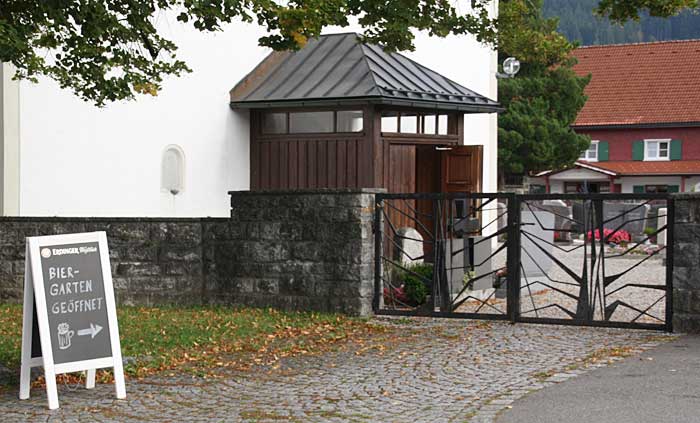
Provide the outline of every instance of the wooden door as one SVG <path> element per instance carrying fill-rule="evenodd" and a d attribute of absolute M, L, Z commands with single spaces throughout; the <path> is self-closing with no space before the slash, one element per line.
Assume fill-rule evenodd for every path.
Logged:
<path fill-rule="evenodd" d="M 441 192 L 480 192 L 482 188 L 482 174 L 483 146 L 459 146 L 442 151 L 441 182 Z"/>

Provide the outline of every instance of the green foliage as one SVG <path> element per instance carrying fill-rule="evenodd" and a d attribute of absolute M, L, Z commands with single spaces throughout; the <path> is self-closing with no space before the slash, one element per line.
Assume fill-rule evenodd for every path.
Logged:
<path fill-rule="evenodd" d="M 159 33 L 155 23 L 176 15 L 178 21 L 191 24 L 200 31 L 220 31 L 225 24 L 236 21 L 255 22 L 267 29 L 268 34 L 259 39 L 261 45 L 279 49 L 295 49 L 304 45 L 309 38 L 317 37 L 325 26 L 347 26 L 349 17 L 357 17 L 367 40 L 383 44 L 392 50 L 413 50 L 413 30 L 422 30 L 437 36 L 472 33 L 481 41 L 493 42 L 495 38 L 495 22 L 489 15 L 489 0 L 472 0 L 472 11 L 461 14 L 449 0 L 292 0 L 288 2 L 265 0 L 213 0 L 203 1 L 181 0 L 3 0 L 0 4 L 0 62 L 12 63 L 17 69 L 16 77 L 36 81 L 39 75 L 48 76 L 83 99 L 99 106 L 111 101 L 133 99 L 136 94 L 157 95 L 165 77 L 181 75 L 191 70 L 176 55 L 177 46 Z"/>
<path fill-rule="evenodd" d="M 191 72 L 186 64 L 176 56 L 177 46 L 159 33 L 155 23 L 171 16 L 202 31 L 219 31 L 230 22 L 258 23 L 269 33 L 259 39 L 259 44 L 277 49 L 298 49 L 311 38 L 318 37 L 327 26 L 348 26 L 350 19 L 356 19 L 364 30 L 365 41 L 383 44 L 390 50 L 413 50 L 414 31 L 418 30 L 442 37 L 451 34 L 473 34 L 479 41 L 498 46 L 505 51 L 520 53 L 520 58 L 529 63 L 559 63 L 567 41 L 557 36 L 549 22 L 541 21 L 530 0 L 502 0 L 500 18 L 491 16 L 492 0 L 471 0 L 467 11 L 460 10 L 460 5 L 449 0 L 291 0 L 287 2 L 268 0 L 68 0 L 3 0 L 0 4 L 0 62 L 11 63 L 16 67 L 16 77 L 35 81 L 42 75 L 54 79 L 64 88 L 70 89 L 79 97 L 100 106 L 108 102 L 134 98 L 138 94 L 157 95 L 165 78 Z M 686 8 L 698 6 L 698 0 L 600 0 L 597 12 L 619 22 L 640 17 L 640 10 L 653 16 L 671 16 Z M 540 22 L 544 26 L 532 29 L 532 22 Z"/>
<path fill-rule="evenodd" d="M 415 275 L 408 272 L 405 272 L 403 277 L 404 291 L 409 300 L 414 304 L 419 305 L 424 304 L 429 292 L 428 287 L 433 279 L 433 268 L 431 264 L 423 263 L 410 265 L 407 269 L 416 274 Z"/>
<path fill-rule="evenodd" d="M 520 58 L 522 63 L 521 71 L 515 78 L 499 80 L 499 100 L 507 111 L 499 116 L 499 171 L 501 175 L 520 175 L 568 166 L 573 163 L 590 144 L 590 137 L 575 133 L 570 127 L 586 100 L 584 90 L 589 81 L 589 77 L 579 77 L 572 71 L 573 61 L 569 55 L 575 47 L 556 31 L 557 20 L 544 18 L 542 14 L 542 0 L 511 0 L 501 2 L 500 16 L 512 16 L 515 24 L 515 16 L 524 16 L 519 22 L 521 29 L 502 35 L 500 57 L 514 56 Z"/>
<path fill-rule="evenodd" d="M 595 14 L 595 10 L 598 4 L 598 0 L 544 0 L 544 15 L 559 18 L 559 29 L 569 40 L 578 42 L 585 45 L 626 43 L 700 38 L 700 15 L 697 10 L 688 10 L 671 17 L 659 17 L 649 16 L 648 12 L 641 13 L 637 19 L 627 21 L 623 24 Z"/>
<path fill-rule="evenodd" d="M 117 311 L 119 323 L 122 356 L 137 359 L 124 367 L 128 376 L 142 376 L 170 369 L 191 370 L 197 373 L 218 372 L 221 367 L 235 367 L 238 360 L 245 365 L 262 362 L 266 355 L 285 356 L 301 351 L 309 352 L 348 338 L 354 334 L 374 330 L 368 323 L 358 319 L 332 314 L 305 312 L 284 312 L 271 309 L 261 309 L 222 307 L 119 307 Z M 0 364 L 13 370 L 20 366 L 22 322 L 22 306 L 18 304 L 0 304 Z"/>
<path fill-rule="evenodd" d="M 700 7 L 698 0 L 600 0 L 596 11 L 599 15 L 609 17 L 612 21 L 619 22 L 624 22 L 628 20 L 639 20 L 642 13 L 647 12 L 650 16 L 661 17 L 668 17 L 676 15 L 686 9 Z"/>

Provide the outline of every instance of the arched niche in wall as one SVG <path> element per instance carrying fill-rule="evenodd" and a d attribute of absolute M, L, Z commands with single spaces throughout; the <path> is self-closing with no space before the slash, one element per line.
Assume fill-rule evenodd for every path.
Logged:
<path fill-rule="evenodd" d="M 173 195 L 177 195 L 184 191 L 185 185 L 185 157 L 184 152 L 180 146 L 176 145 L 167 145 L 163 152 L 161 162 L 161 191 L 169 193 Z"/>

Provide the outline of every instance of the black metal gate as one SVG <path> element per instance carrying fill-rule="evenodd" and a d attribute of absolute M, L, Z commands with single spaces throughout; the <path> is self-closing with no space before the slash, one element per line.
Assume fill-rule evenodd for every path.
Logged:
<path fill-rule="evenodd" d="M 671 330 L 672 297 L 671 292 L 672 262 L 672 231 L 673 202 L 667 194 L 548 194 L 536 195 L 492 194 L 436 194 L 376 194 L 375 218 L 375 311 L 380 314 L 497 319 L 521 322 L 659 329 Z"/>

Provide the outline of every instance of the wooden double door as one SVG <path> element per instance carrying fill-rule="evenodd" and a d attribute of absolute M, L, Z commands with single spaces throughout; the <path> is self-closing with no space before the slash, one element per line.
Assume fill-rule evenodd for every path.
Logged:
<path fill-rule="evenodd" d="M 388 169 L 386 169 L 387 191 L 393 193 L 457 193 L 480 192 L 482 188 L 483 151 L 481 146 L 453 146 L 449 147 L 430 145 L 392 145 Z M 418 229 L 432 227 L 432 219 L 427 216 L 433 216 L 435 204 L 432 200 L 403 200 L 393 203 L 390 218 L 394 228 L 411 227 Z M 425 238 L 429 234 L 422 234 Z"/>

